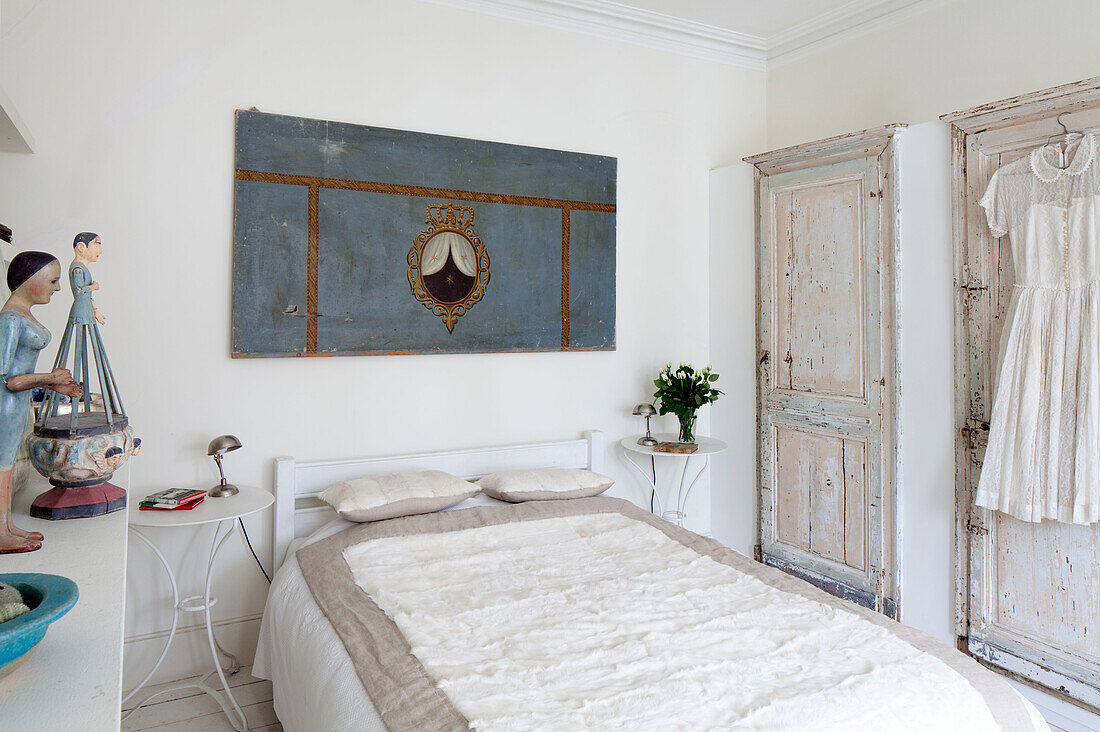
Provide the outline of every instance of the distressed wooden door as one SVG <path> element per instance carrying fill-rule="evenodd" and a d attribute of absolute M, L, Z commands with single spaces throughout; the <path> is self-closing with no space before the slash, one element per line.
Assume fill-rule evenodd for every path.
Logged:
<path fill-rule="evenodd" d="M 1100 80 L 1090 80 L 946 116 L 953 125 L 954 206 L 956 257 L 956 363 L 957 629 L 960 647 L 986 663 L 1094 708 L 1100 704 L 1100 526 L 1067 525 L 1051 521 L 1029 523 L 973 505 L 986 447 L 1000 339 L 1015 278 L 1008 237 L 993 239 L 978 203 L 994 171 L 1030 151 L 1061 130 L 1054 121 L 1059 112 L 1070 111 L 1063 120 L 1072 130 L 1100 132 Z"/>
<path fill-rule="evenodd" d="M 758 301 L 760 526 L 760 559 L 809 580 L 838 595 L 896 617 L 898 593 L 894 524 L 895 422 L 897 395 L 894 263 L 897 257 L 894 126 L 748 158 L 757 168 Z"/>

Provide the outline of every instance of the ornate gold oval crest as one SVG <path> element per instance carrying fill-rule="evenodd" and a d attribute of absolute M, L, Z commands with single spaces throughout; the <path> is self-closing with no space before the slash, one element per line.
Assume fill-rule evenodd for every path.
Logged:
<path fill-rule="evenodd" d="M 413 296 L 435 315 L 441 318 L 448 331 L 452 332 L 457 320 L 482 299 L 490 278 L 489 258 L 482 241 L 474 229 L 475 211 L 469 207 L 449 203 L 426 206 L 426 227 L 414 240 L 408 255 L 408 278 Z"/>

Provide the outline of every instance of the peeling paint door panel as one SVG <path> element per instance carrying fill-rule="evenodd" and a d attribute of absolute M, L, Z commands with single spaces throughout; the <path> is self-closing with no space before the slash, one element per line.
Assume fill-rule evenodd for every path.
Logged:
<path fill-rule="evenodd" d="M 971 653 L 989 663 L 1090 706 L 1100 707 L 1100 525 L 1078 526 L 1049 521 L 1029 523 L 973 505 L 984 456 L 1000 354 L 999 343 L 1015 278 L 1008 237 L 993 239 L 977 203 L 995 170 L 1042 144 L 1059 129 L 1053 121 L 1059 111 L 1076 106 L 1077 110 L 1063 120 L 1073 129 L 1100 133 L 1100 108 L 1082 109 L 1080 103 L 1067 99 L 1062 106 L 1047 103 L 1040 116 L 1033 111 L 1014 121 L 1009 115 L 969 134 L 957 121 L 954 136 L 957 286 L 957 412 L 960 425 L 957 447 L 958 553 L 958 633 Z"/>
<path fill-rule="evenodd" d="M 761 497 L 761 556 L 764 561 L 803 577 L 839 595 L 896 616 L 897 610 L 894 516 L 896 352 L 894 267 L 896 244 L 893 133 L 880 130 L 876 139 L 854 146 L 848 137 L 835 149 L 778 151 L 775 159 L 752 159 L 758 170 L 759 418 Z"/>
<path fill-rule="evenodd" d="M 811 553 L 856 570 L 862 570 L 866 567 L 864 477 L 866 470 L 864 441 L 837 436 L 776 425 L 776 487 L 777 503 L 775 541 L 801 551 Z"/>
<path fill-rule="evenodd" d="M 863 341 L 862 272 L 862 177 L 778 191 L 772 209 L 775 222 L 778 272 L 775 279 L 777 343 L 782 356 L 777 363 L 777 388 L 793 391 L 863 398 L 862 345 Z"/>

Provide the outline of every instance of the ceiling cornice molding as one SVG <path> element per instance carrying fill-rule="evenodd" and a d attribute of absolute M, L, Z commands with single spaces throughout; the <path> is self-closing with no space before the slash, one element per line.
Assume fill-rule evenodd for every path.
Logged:
<path fill-rule="evenodd" d="M 766 61 L 765 43 L 762 38 L 650 11 L 626 6 L 606 0 L 426 0 L 432 3 L 619 41 L 744 68 L 764 70 Z"/>
<path fill-rule="evenodd" d="M 425 0 L 431 3 L 618 41 L 743 68 L 759 70 L 796 60 L 827 44 L 831 45 L 902 20 L 923 11 L 955 0 L 856 0 L 808 20 L 769 38 L 737 32 L 605 0 Z"/>
<path fill-rule="evenodd" d="M 901 22 L 918 14 L 949 4 L 955 0 L 855 0 L 849 3 L 810 19 L 768 39 L 767 48 L 768 68 L 775 68 L 804 58 L 817 51 L 840 44 L 846 41 Z"/>

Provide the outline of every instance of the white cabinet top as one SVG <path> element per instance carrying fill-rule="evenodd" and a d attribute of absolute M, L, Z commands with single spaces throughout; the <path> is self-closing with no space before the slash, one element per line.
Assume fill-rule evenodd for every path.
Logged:
<path fill-rule="evenodd" d="M 120 722 L 124 604 L 127 540 L 127 518 L 124 510 L 96 517 L 53 521 L 29 518 L 29 505 L 36 496 L 52 487 L 37 475 L 13 500 L 14 521 L 21 529 L 41 531 L 45 537 L 40 551 L 0 556 L 0 571 L 45 573 L 66 576 L 77 584 L 79 597 L 73 609 L 50 625 L 45 636 L 23 664 L 0 682 L 0 726 L 7 730 L 118 730 Z"/>

